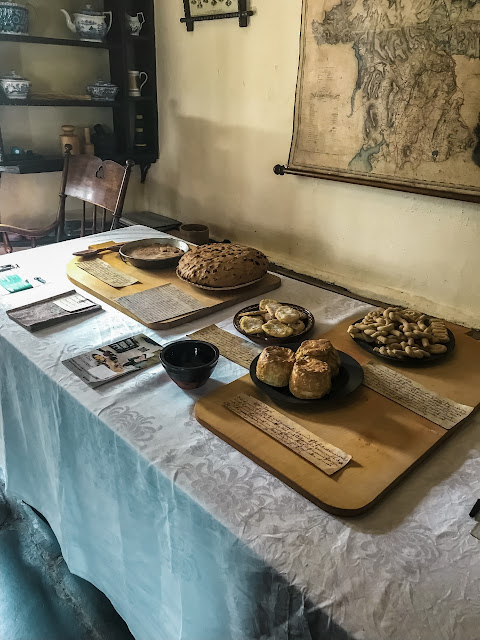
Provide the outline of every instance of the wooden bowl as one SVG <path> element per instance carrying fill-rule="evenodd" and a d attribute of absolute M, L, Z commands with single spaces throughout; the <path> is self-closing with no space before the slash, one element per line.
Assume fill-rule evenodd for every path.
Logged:
<path fill-rule="evenodd" d="M 279 304 L 291 307 L 307 315 L 306 320 L 303 320 L 305 327 L 304 331 L 297 335 L 283 338 L 277 338 L 269 336 L 264 333 L 254 334 L 247 334 L 240 328 L 241 314 L 248 312 L 259 310 L 259 303 L 251 305 L 242 309 L 235 314 L 233 321 L 235 328 L 239 333 L 257 344 L 264 346 L 274 346 L 288 344 L 294 344 L 302 341 L 308 338 L 315 324 L 315 319 L 312 313 L 307 309 L 301 306 L 289 303 L 280 302 Z"/>

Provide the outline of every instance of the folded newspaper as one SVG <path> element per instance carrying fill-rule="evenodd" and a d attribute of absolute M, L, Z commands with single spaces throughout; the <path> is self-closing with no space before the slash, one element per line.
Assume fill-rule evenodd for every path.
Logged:
<path fill-rule="evenodd" d="M 134 372 L 148 368 L 159 363 L 160 359 L 161 346 L 150 338 L 143 334 L 138 334 L 63 361 L 63 364 L 91 387 L 94 388 Z"/>

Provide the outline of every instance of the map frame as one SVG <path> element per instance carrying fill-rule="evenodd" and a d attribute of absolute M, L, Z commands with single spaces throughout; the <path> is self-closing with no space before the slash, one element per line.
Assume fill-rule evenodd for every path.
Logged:
<path fill-rule="evenodd" d="M 300 37 L 300 46 L 292 138 L 288 166 L 276 165 L 274 172 L 278 175 L 291 174 L 343 182 L 426 195 L 480 203 L 480 165 L 472 159 L 472 164 L 478 167 L 478 184 L 466 185 L 420 179 L 411 179 L 395 176 L 388 173 L 376 173 L 354 170 L 348 168 L 325 166 L 303 161 L 299 162 L 297 158 L 299 142 L 303 124 L 302 120 L 303 108 L 305 61 L 308 54 L 307 48 L 309 32 L 313 27 L 307 20 L 309 15 L 310 3 L 314 3 L 318 0 L 302 0 L 302 17 Z M 368 0 L 371 5 L 382 3 L 382 0 Z M 477 141 L 475 151 L 479 149 L 480 139 L 476 130 Z M 338 0 L 339 5 L 345 0 Z M 473 155 L 474 142 L 471 146 Z"/>

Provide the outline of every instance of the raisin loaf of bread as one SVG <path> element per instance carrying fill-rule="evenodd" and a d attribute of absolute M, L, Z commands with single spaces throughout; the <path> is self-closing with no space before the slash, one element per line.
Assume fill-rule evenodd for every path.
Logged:
<path fill-rule="evenodd" d="M 233 287 L 257 280 L 264 276 L 267 272 L 269 264 L 267 257 L 259 251 L 253 248 L 236 244 L 219 243 L 200 246 L 188 252 L 181 258 L 177 270 L 179 277 L 192 283 L 205 286 L 222 288 L 227 287 Z"/>

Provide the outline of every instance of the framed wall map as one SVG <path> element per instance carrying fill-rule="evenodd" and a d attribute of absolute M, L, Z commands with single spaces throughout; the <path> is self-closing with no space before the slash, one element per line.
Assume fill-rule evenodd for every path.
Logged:
<path fill-rule="evenodd" d="M 480 202 L 480 0 L 304 0 L 293 136 L 288 166 L 275 168 L 276 173 L 292 173 Z"/>

